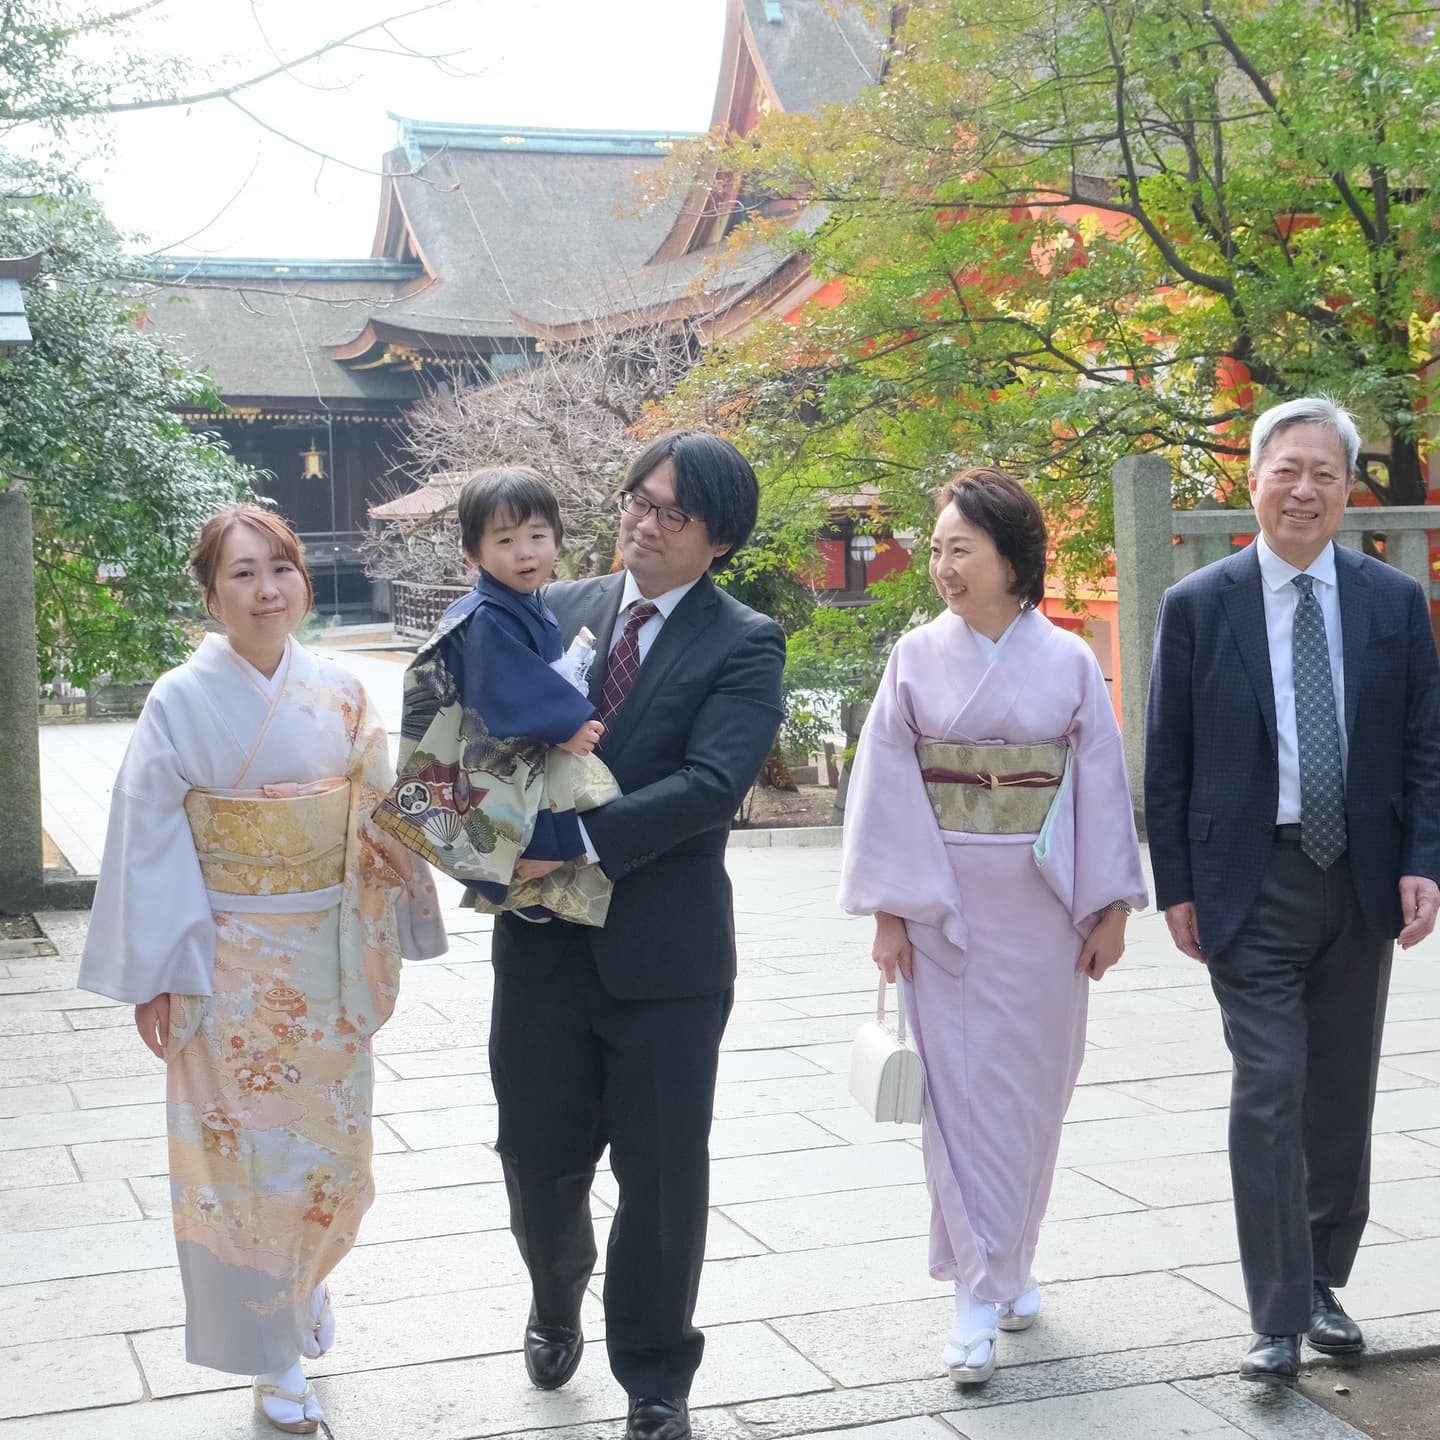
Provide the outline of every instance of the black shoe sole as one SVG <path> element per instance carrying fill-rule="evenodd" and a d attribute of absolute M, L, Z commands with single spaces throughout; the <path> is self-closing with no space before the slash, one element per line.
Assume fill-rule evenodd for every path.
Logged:
<path fill-rule="evenodd" d="M 1238 1378 L 1247 1382 L 1264 1384 L 1272 1386 L 1291 1386 L 1296 1384 L 1299 1376 L 1282 1374 L 1271 1372 L 1240 1372 Z"/>
<path fill-rule="evenodd" d="M 545 1391 L 551 1391 L 559 1389 L 566 1385 L 576 1372 L 584 1351 L 584 1340 L 582 1336 L 570 1364 L 561 1373 L 543 1378 L 536 1375 L 527 1352 L 524 1357 L 527 1375 L 536 1388 Z"/>
<path fill-rule="evenodd" d="M 1366 1349 L 1364 1340 L 1358 1342 L 1336 1345 L 1324 1344 L 1311 1339 L 1307 1335 L 1306 1341 L 1314 1350 L 1327 1355 L 1348 1355 L 1361 1353 Z"/>

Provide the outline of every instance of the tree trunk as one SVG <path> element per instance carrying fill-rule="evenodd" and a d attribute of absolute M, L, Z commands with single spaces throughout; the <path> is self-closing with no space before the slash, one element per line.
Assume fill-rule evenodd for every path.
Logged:
<path fill-rule="evenodd" d="M 1422 471 L 1419 447 L 1413 438 L 1392 434 L 1390 448 L 1386 503 L 1394 505 L 1424 505 L 1427 499 L 1426 484 Z"/>
<path fill-rule="evenodd" d="M 786 793 L 798 793 L 798 787 L 793 779 L 783 758 L 778 735 L 763 766 L 758 780 L 758 784 Z"/>

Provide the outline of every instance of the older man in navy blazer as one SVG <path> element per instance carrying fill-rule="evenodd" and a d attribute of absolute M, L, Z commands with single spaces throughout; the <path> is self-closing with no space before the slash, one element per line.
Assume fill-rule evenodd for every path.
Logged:
<path fill-rule="evenodd" d="M 1427 594 L 1403 572 L 1334 544 L 1361 443 L 1351 416 L 1326 398 L 1294 400 L 1263 413 L 1253 429 L 1249 483 L 1261 533 L 1256 543 L 1190 575 L 1167 592 L 1159 614 L 1147 725 L 1146 818 L 1159 904 L 1178 949 L 1207 965 L 1233 1060 L 1229 1147 L 1241 1260 L 1255 1336 L 1239 1367 L 1242 1378 L 1286 1384 L 1298 1375 L 1300 1335 L 1326 1354 L 1362 1350 L 1363 1335 L 1332 1293 L 1348 1279 L 1368 1215 L 1370 1130 L 1393 943 L 1409 948 L 1431 932 L 1440 904 L 1440 679 Z"/>

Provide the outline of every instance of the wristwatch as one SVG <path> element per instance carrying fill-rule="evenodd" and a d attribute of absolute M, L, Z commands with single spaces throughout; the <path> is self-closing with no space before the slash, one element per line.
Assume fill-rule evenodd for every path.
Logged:
<path fill-rule="evenodd" d="M 1134 907 L 1127 901 L 1123 899 L 1117 899 L 1102 907 L 1101 914 L 1117 910 L 1122 912 L 1127 916 L 1134 913 Z"/>

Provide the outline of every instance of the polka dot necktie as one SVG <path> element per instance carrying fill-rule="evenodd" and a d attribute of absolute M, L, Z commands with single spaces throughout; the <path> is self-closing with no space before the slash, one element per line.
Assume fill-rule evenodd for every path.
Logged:
<path fill-rule="evenodd" d="M 638 633 L 643 624 L 658 613 L 658 609 L 652 602 L 640 601 L 628 606 L 628 616 L 620 638 L 610 655 L 602 695 L 598 709 L 599 719 L 608 727 L 629 691 L 640 666 L 639 643 Z"/>
<path fill-rule="evenodd" d="M 1332 676 L 1323 612 L 1313 592 L 1314 577 L 1303 573 L 1292 578 L 1299 593 L 1293 624 L 1292 657 L 1301 796 L 1301 846 L 1305 854 L 1322 870 L 1328 869 L 1346 849 L 1347 841 L 1342 762 Z"/>

